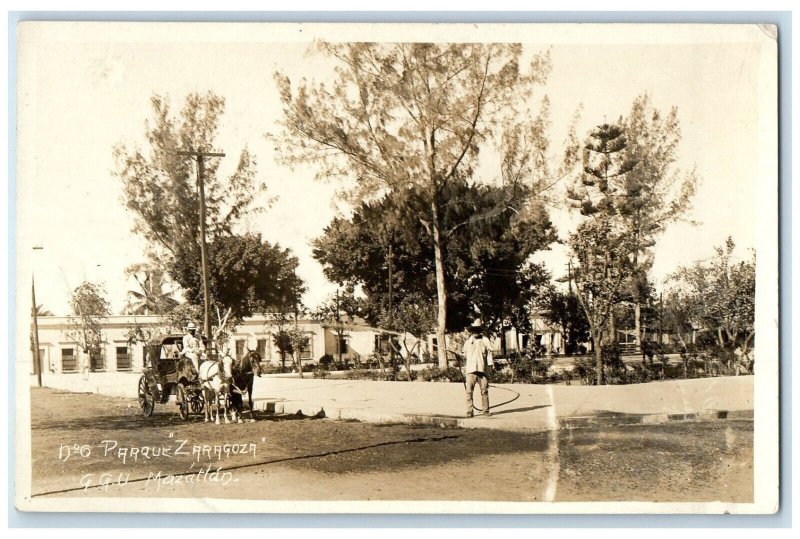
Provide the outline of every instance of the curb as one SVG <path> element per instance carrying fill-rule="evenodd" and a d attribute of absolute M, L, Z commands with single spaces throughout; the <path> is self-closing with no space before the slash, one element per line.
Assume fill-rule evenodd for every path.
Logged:
<path fill-rule="evenodd" d="M 357 421 L 369 423 L 384 424 L 396 423 L 426 426 L 473 428 L 489 428 L 489 425 L 473 419 L 427 414 L 398 414 L 376 413 L 364 409 L 342 408 L 325 408 L 320 405 L 309 404 L 302 409 L 287 412 L 283 402 L 262 402 L 257 403 L 256 409 L 271 415 L 297 415 L 343 421 Z M 590 416 L 574 416 L 558 418 L 557 425 L 552 428 L 543 423 L 520 429 L 507 429 L 540 432 L 552 430 L 586 428 L 609 426 L 642 425 L 654 425 L 678 422 L 725 420 L 752 420 L 754 416 L 753 410 L 704 410 L 699 412 L 644 414 L 614 413 Z"/>
<path fill-rule="evenodd" d="M 559 418 L 558 422 L 560 429 L 588 428 L 602 426 L 649 425 L 655 425 L 673 422 L 707 421 L 720 420 L 752 420 L 754 416 L 753 410 L 704 410 L 696 413 L 682 413 L 670 414 L 666 413 L 654 414 L 613 414 L 605 416 L 579 416 Z"/>
<path fill-rule="evenodd" d="M 283 402 L 262 402 L 254 404 L 255 408 L 270 415 L 303 415 L 307 417 L 313 417 L 344 421 L 356 421 L 381 424 L 402 423 L 431 426 L 450 427 L 460 426 L 461 418 L 421 414 L 391 414 L 370 412 L 363 409 L 341 408 L 325 408 L 319 405 L 309 404 L 301 409 L 299 407 L 294 411 L 287 411 Z"/>

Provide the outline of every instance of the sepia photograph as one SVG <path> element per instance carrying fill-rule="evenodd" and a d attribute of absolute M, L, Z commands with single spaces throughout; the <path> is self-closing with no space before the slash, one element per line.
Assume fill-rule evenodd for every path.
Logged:
<path fill-rule="evenodd" d="M 778 178 L 778 29 L 768 24 L 540 24 L 21 22 L 17 27 L 15 231 L 16 311 L 14 500 L 20 511 L 109 512 L 551 514 L 563 513 L 774 513 L 779 509 Z"/>

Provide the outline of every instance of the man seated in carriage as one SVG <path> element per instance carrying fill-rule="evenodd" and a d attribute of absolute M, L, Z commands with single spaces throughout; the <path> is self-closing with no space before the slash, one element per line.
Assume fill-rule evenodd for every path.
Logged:
<path fill-rule="evenodd" d="M 197 375 L 202 357 L 204 356 L 205 348 L 201 339 L 196 335 L 197 329 L 196 325 L 192 322 L 189 322 L 186 329 L 187 333 L 183 337 L 181 354 L 189 359 L 193 367 L 195 376 Z"/>

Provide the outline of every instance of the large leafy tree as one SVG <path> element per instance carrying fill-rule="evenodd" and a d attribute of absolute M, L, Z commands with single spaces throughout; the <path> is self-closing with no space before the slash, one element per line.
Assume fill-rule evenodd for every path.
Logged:
<path fill-rule="evenodd" d="M 602 384 L 604 379 L 603 345 L 607 342 L 608 329 L 613 309 L 626 295 L 625 284 L 632 274 L 632 268 L 630 260 L 631 242 L 630 237 L 594 221 L 586 221 L 579 226 L 569 239 L 569 246 L 573 254 L 575 263 L 572 273 L 577 298 L 586 316 L 594 346 L 598 384 Z"/>
<path fill-rule="evenodd" d="M 404 296 L 393 310 L 390 323 L 392 328 L 401 333 L 400 341 L 405 350 L 405 363 L 408 380 L 412 380 L 411 369 L 411 359 L 414 354 L 421 358 L 423 353 L 422 346 L 426 335 L 432 332 L 436 324 L 436 307 L 430 296 L 424 296 L 417 292 Z"/>
<path fill-rule="evenodd" d="M 684 219 L 691 206 L 698 180 L 695 170 L 683 171 L 676 164 L 681 136 L 681 132 L 677 109 L 673 107 L 665 114 L 654 108 L 648 94 L 635 98 L 628 115 L 621 124 L 627 140 L 625 149 L 629 162 L 634 164 L 633 168 L 625 174 L 619 193 L 619 213 L 634 240 L 632 261 L 633 267 L 630 290 L 634 307 L 634 320 L 637 342 L 642 342 L 642 331 L 641 308 L 646 304 L 647 274 L 652 265 L 653 251 L 657 236 L 661 234 L 670 223 Z"/>
<path fill-rule="evenodd" d="M 135 218 L 134 230 L 147 240 L 155 260 L 165 261 L 165 270 L 170 271 L 172 262 L 180 258 L 199 258 L 199 198 L 193 161 L 176 152 L 189 149 L 213 150 L 225 103 L 224 98 L 209 92 L 204 95 L 193 93 L 188 95 L 181 110 L 174 114 L 167 97 L 155 95 L 151 98 L 152 116 L 145 124 L 145 135 L 150 149 L 146 151 L 138 147 L 130 147 L 120 144 L 115 147 L 116 174 L 122 182 L 124 203 Z M 231 234 L 243 215 L 259 209 L 253 205 L 258 195 L 265 190 L 265 185 L 256 179 L 256 161 L 246 148 L 240 152 L 237 166 L 233 174 L 223 178 L 218 172 L 220 159 L 209 159 L 205 165 L 205 180 L 207 231 L 209 238 Z"/>
<path fill-rule="evenodd" d="M 435 284 L 432 274 L 433 263 L 430 250 L 426 243 L 421 243 L 420 238 L 424 233 L 423 226 L 398 204 L 398 195 L 384 197 L 376 202 L 360 202 L 350 218 L 335 217 L 325 229 L 322 235 L 312 241 L 312 254 L 323 266 L 323 271 L 328 280 L 335 283 L 345 283 L 351 288 L 359 285 L 365 296 L 361 302 L 362 315 L 371 323 L 386 322 L 388 317 L 380 318 L 393 310 L 404 295 L 412 291 L 418 291 L 435 296 Z"/>
<path fill-rule="evenodd" d="M 281 306 L 291 304 L 297 295 L 302 294 L 303 289 L 302 280 L 295 275 L 299 260 L 289 250 L 265 241 L 258 234 L 230 235 L 219 235 L 209 245 L 209 264 L 212 269 L 209 281 L 209 289 L 212 302 L 220 312 L 228 312 L 227 324 L 234 327 L 242 318 L 272 310 L 280 310 Z M 177 259 L 173 267 L 174 278 L 185 287 L 187 299 L 193 304 L 202 306 L 203 296 L 201 267 L 187 259 Z"/>
<path fill-rule="evenodd" d="M 103 327 L 104 322 L 111 313 L 110 304 L 106 297 L 106 292 L 103 285 L 86 281 L 71 292 L 69 300 L 70 313 L 67 318 L 67 325 L 64 331 L 66 338 L 73 342 L 86 354 L 93 358 L 99 351 L 104 338 Z"/>
<path fill-rule="evenodd" d="M 497 329 L 505 318 L 523 330 L 530 324 L 529 307 L 534 294 L 546 279 L 541 267 L 527 262 L 531 254 L 546 247 L 555 237 L 548 215 L 541 205 L 532 206 L 520 214 L 506 207 L 505 189 L 479 185 L 454 186 L 444 213 L 444 222 L 451 231 L 444 261 L 448 276 L 449 302 L 448 331 L 461 331 L 478 314 L 491 329 Z M 313 243 L 315 258 L 321 262 L 326 276 L 334 282 L 346 282 L 360 286 L 365 295 L 365 317 L 372 322 L 403 331 L 392 319 L 406 297 L 435 298 L 436 290 L 430 244 L 418 241 L 425 229 L 412 215 L 392 213 L 397 206 L 388 195 L 378 202 L 361 204 L 350 219 L 336 218 Z M 382 239 L 391 218 L 397 223 L 386 243 Z M 390 288 L 394 299 L 389 302 Z M 413 202 L 404 205 L 413 208 Z"/>
<path fill-rule="evenodd" d="M 718 346 L 732 350 L 738 346 L 742 346 L 746 353 L 755 334 L 755 257 L 749 260 L 734 262 L 733 255 L 735 244 L 729 236 L 724 246 L 716 247 L 715 254 L 710 261 L 700 261 L 688 267 L 679 268 L 671 277 L 675 293 L 679 293 L 687 312 L 684 316 L 691 318 L 696 326 L 714 332 Z"/>
<path fill-rule="evenodd" d="M 627 175 L 636 164 L 626 152 L 627 138 L 622 128 L 615 124 L 603 124 L 593 129 L 582 148 L 582 173 L 575 177 L 567 192 L 571 204 L 584 218 L 568 242 L 575 265 L 571 275 L 579 302 L 585 313 L 589 324 L 595 351 L 598 384 L 603 383 L 603 346 L 607 333 L 613 341 L 616 332 L 613 323 L 613 308 L 629 295 L 628 283 L 634 274 L 632 260 L 636 247 L 635 238 L 630 235 L 621 213 L 627 202 L 622 195 Z"/>
<path fill-rule="evenodd" d="M 284 108 L 284 134 L 276 146 L 287 164 L 314 162 L 319 165 L 319 176 L 350 178 L 355 186 L 347 192 L 353 200 L 373 199 L 387 193 L 402 193 L 411 188 L 419 198 L 417 218 L 424 228 L 424 237 L 432 255 L 437 301 L 437 339 L 444 344 L 447 327 L 448 300 L 446 256 L 450 232 L 444 224 L 444 213 L 450 187 L 471 177 L 478 164 L 481 147 L 486 148 L 504 122 L 528 96 L 534 84 L 544 81 L 549 69 L 549 57 L 536 55 L 527 74 L 520 69 L 521 46 L 511 44 L 442 44 L 420 43 L 381 44 L 367 43 L 334 44 L 320 44 L 323 53 L 338 60 L 335 80 L 329 85 L 304 81 L 294 87 L 287 77 L 278 73 L 276 78 Z M 446 347 L 439 346 L 439 365 L 447 365 Z"/>
<path fill-rule="evenodd" d="M 178 114 L 171 112 L 168 99 L 157 96 L 152 97 L 153 118 L 146 123 L 146 135 L 150 148 L 148 154 L 121 145 L 116 148 L 117 174 L 123 184 L 124 202 L 135 217 L 135 231 L 149 241 L 154 269 L 170 275 L 183 289 L 186 299 L 194 306 L 203 304 L 203 293 L 200 256 L 198 193 L 192 161 L 176 153 L 182 149 L 213 149 L 224 108 L 224 99 L 210 92 L 204 95 L 190 94 Z M 303 290 L 295 272 L 298 263 L 289 250 L 265 241 L 258 235 L 237 233 L 241 219 L 249 213 L 261 210 L 270 201 L 261 199 L 261 207 L 257 203 L 266 186 L 257 180 L 255 160 L 246 148 L 241 151 L 236 170 L 225 178 L 218 173 L 219 159 L 208 160 L 205 167 L 205 183 L 211 302 L 217 314 L 216 338 L 224 334 L 226 325 L 235 325 L 241 318 L 287 303 Z M 190 313 L 175 313 L 176 325 L 182 324 Z"/>
<path fill-rule="evenodd" d="M 679 288 L 671 288 L 662 293 L 660 304 L 661 325 L 666 332 L 676 335 L 683 349 L 687 349 L 688 344 L 687 337 L 691 339 L 695 329 L 695 313 L 693 310 L 693 302 L 692 298 L 682 296 L 682 294 Z"/>

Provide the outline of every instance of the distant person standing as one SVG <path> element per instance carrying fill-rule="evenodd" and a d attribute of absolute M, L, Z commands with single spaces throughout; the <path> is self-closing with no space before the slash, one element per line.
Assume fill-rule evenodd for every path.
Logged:
<path fill-rule="evenodd" d="M 488 379 L 486 374 L 489 367 L 494 365 L 490 341 L 483 333 L 483 327 L 480 319 L 476 319 L 473 324 L 468 328 L 470 335 L 463 346 L 463 356 L 465 357 L 467 417 L 474 417 L 473 395 L 475 384 L 478 383 L 480 388 L 482 401 L 482 413 L 486 416 L 491 415 L 489 411 Z"/>
<path fill-rule="evenodd" d="M 92 351 L 88 350 L 84 352 L 86 353 L 81 354 L 81 371 L 83 375 L 83 380 L 87 381 L 89 378 L 89 374 L 91 362 L 91 352 Z"/>

